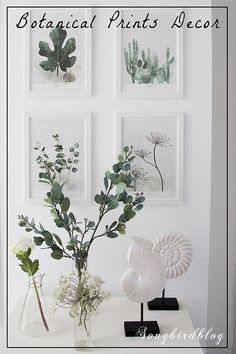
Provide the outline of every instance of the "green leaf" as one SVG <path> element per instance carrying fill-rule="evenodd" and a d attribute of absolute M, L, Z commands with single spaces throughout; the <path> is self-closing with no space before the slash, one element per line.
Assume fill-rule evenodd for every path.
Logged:
<path fill-rule="evenodd" d="M 123 149 L 124 152 L 127 153 L 129 152 L 129 147 L 127 146 L 126 145 Z"/>
<path fill-rule="evenodd" d="M 67 214 L 65 214 L 63 220 L 64 224 L 67 225 L 69 224 L 69 218 Z"/>
<path fill-rule="evenodd" d="M 48 240 L 53 240 L 53 236 L 52 235 L 49 231 L 45 230 L 42 232 L 42 234 L 44 237 L 45 241 Z"/>
<path fill-rule="evenodd" d="M 32 262 L 31 269 L 31 275 L 33 276 L 39 269 L 39 260 L 35 260 Z"/>
<path fill-rule="evenodd" d="M 131 204 L 133 201 L 133 197 L 129 195 L 124 201 L 125 204 Z"/>
<path fill-rule="evenodd" d="M 93 228 L 95 226 L 95 222 L 93 221 L 89 221 L 87 225 L 88 228 Z"/>
<path fill-rule="evenodd" d="M 108 203 L 108 206 L 107 211 L 114 209 L 115 209 L 119 206 L 119 202 L 115 199 L 112 200 L 112 201 Z"/>
<path fill-rule="evenodd" d="M 44 243 L 44 238 L 37 236 L 35 236 L 34 239 L 35 244 L 38 246 L 42 245 L 43 241 Z"/>
<path fill-rule="evenodd" d="M 39 172 L 39 176 L 40 180 L 41 178 L 45 178 L 45 173 L 43 172 Z"/>
<path fill-rule="evenodd" d="M 143 208 L 143 204 L 138 204 L 135 209 L 138 211 L 142 209 Z"/>
<path fill-rule="evenodd" d="M 125 191 L 126 185 L 124 182 L 121 182 L 117 184 L 116 191 L 116 195 L 120 195 L 121 194 Z"/>
<path fill-rule="evenodd" d="M 22 227 L 26 226 L 26 222 L 22 221 L 19 221 L 18 225 L 21 227 Z"/>
<path fill-rule="evenodd" d="M 124 161 L 124 157 L 121 153 L 119 156 L 118 154 L 118 161 L 123 163 Z"/>
<path fill-rule="evenodd" d="M 77 246 L 78 242 L 77 238 L 73 236 L 70 238 L 69 244 L 73 246 Z"/>
<path fill-rule="evenodd" d="M 117 223 L 117 221 L 115 221 L 110 225 L 109 229 L 114 229 L 112 228 L 116 227 Z"/>
<path fill-rule="evenodd" d="M 53 43 L 54 48 L 51 51 L 49 44 L 44 41 L 39 41 L 39 55 L 47 58 L 47 61 L 41 61 L 39 65 L 40 65 L 43 70 L 53 72 L 57 69 L 57 77 L 59 68 L 64 72 L 66 72 L 68 68 L 72 67 L 76 61 L 76 56 L 70 56 L 76 49 L 75 38 L 71 38 L 64 44 L 67 34 L 66 30 L 62 29 L 61 27 L 57 27 L 52 30 L 49 34 L 49 36 Z"/>
<path fill-rule="evenodd" d="M 124 165 L 124 169 L 125 171 L 129 171 L 131 168 L 130 164 L 128 163 Z"/>
<path fill-rule="evenodd" d="M 82 234 L 82 230 L 77 226 L 76 227 L 74 230 Z"/>
<path fill-rule="evenodd" d="M 119 223 L 116 229 L 119 233 L 124 235 L 126 232 L 126 227 L 125 223 Z"/>
<path fill-rule="evenodd" d="M 107 237 L 111 238 L 115 238 L 118 237 L 118 234 L 114 232 L 108 232 L 107 235 Z"/>
<path fill-rule="evenodd" d="M 112 166 L 113 170 L 115 173 L 119 173 L 122 167 L 122 163 L 120 162 L 116 164 L 115 164 Z"/>
<path fill-rule="evenodd" d="M 32 230 L 32 228 L 25 228 L 26 233 L 27 232 L 31 232 Z"/>
<path fill-rule="evenodd" d="M 70 251 L 74 250 L 74 246 L 70 245 L 67 245 L 66 248 L 67 249 Z"/>
<path fill-rule="evenodd" d="M 136 216 L 136 212 L 132 210 L 132 211 L 127 214 L 126 216 L 126 220 L 128 221 L 132 219 L 132 218 Z"/>
<path fill-rule="evenodd" d="M 53 208 L 53 210 L 52 208 L 50 212 L 51 214 L 54 218 L 55 218 L 59 217 L 58 216 L 57 210 Z"/>
<path fill-rule="evenodd" d="M 115 177 L 115 184 L 117 184 L 121 182 L 122 182 L 126 183 L 127 179 L 127 178 L 128 177 L 123 174 L 119 174 L 119 175 Z"/>
<path fill-rule="evenodd" d="M 170 55 L 170 48 L 168 46 L 166 49 L 166 55 L 168 59 Z"/>
<path fill-rule="evenodd" d="M 61 259 L 63 256 L 63 252 L 60 250 L 56 250 L 51 253 L 51 257 L 57 260 Z"/>
<path fill-rule="evenodd" d="M 58 235 L 53 233 L 53 235 L 59 245 L 62 246 L 62 242 L 59 236 Z"/>
<path fill-rule="evenodd" d="M 145 201 L 145 197 L 141 196 L 139 197 L 135 200 L 139 203 L 143 203 Z"/>
<path fill-rule="evenodd" d="M 109 186 L 108 182 L 108 178 L 106 177 L 104 177 L 104 184 L 106 191 L 108 188 L 108 184 Z"/>
<path fill-rule="evenodd" d="M 74 154 L 75 157 L 78 157 L 79 156 L 79 152 L 77 151 L 75 151 Z"/>
<path fill-rule="evenodd" d="M 124 213 L 130 213 L 132 209 L 132 206 L 130 205 L 126 205 L 124 208 Z"/>
<path fill-rule="evenodd" d="M 67 197 L 65 197 L 62 202 L 61 207 L 63 212 L 65 213 L 69 210 L 70 206 L 70 199 Z"/>
<path fill-rule="evenodd" d="M 60 228 L 64 227 L 64 222 L 60 220 L 55 220 L 56 225 L 59 229 Z"/>
<path fill-rule="evenodd" d="M 29 265 L 24 264 L 20 264 L 20 266 L 22 270 L 30 275 L 32 274 L 30 274 L 30 270 L 28 266 Z"/>
<path fill-rule="evenodd" d="M 115 174 L 113 173 L 111 174 L 110 175 L 110 179 L 113 184 L 116 184 L 116 180 L 117 178 Z"/>
<path fill-rule="evenodd" d="M 56 156 L 57 159 L 62 158 L 66 157 L 65 156 L 65 154 L 63 153 L 58 153 Z"/>
<path fill-rule="evenodd" d="M 71 211 L 69 214 L 69 217 L 73 223 L 76 223 L 76 220 L 74 215 Z"/>
<path fill-rule="evenodd" d="M 120 221 L 118 222 L 124 223 L 122 222 L 126 222 L 126 215 L 125 214 L 121 214 L 118 220 Z"/>
<path fill-rule="evenodd" d="M 77 168 L 73 167 L 72 170 L 73 173 L 77 172 Z"/>
<path fill-rule="evenodd" d="M 170 60 L 169 64 L 172 64 L 174 62 L 175 58 L 173 56 Z"/>
<path fill-rule="evenodd" d="M 119 195 L 118 199 L 119 201 L 124 202 L 126 200 L 127 196 L 128 195 L 126 191 L 125 191 Z"/>
<path fill-rule="evenodd" d="M 59 200 L 61 196 L 62 192 L 62 188 L 59 183 L 55 182 L 54 183 L 51 190 L 51 195 L 52 199 L 54 199 Z"/>
<path fill-rule="evenodd" d="M 104 198 L 100 195 L 97 194 L 94 199 L 97 204 L 103 204 L 104 202 Z"/>

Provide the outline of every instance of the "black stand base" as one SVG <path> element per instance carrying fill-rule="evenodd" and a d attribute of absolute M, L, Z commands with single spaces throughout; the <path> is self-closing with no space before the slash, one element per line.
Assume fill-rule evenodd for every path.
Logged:
<path fill-rule="evenodd" d="M 138 321 L 125 321 L 124 324 L 125 336 L 128 337 L 133 337 L 137 336 L 137 337 L 141 336 L 143 337 L 145 333 L 145 336 L 151 335 L 149 334 L 155 335 L 160 333 L 160 330 L 157 322 L 155 321 L 142 321 L 144 322 Z"/>
<path fill-rule="evenodd" d="M 163 302 L 163 298 L 157 298 L 153 300 L 148 302 L 148 309 L 151 310 L 179 310 L 179 304 L 177 299 L 175 298 L 164 298 L 164 300 Z"/>

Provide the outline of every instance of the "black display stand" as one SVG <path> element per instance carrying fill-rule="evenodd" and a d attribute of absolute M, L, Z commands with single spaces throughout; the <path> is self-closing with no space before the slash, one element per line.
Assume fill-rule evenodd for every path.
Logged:
<path fill-rule="evenodd" d="M 176 311 L 179 310 L 179 304 L 177 298 L 166 298 L 165 295 L 165 289 L 163 289 L 162 296 L 162 298 L 156 298 L 153 300 L 148 302 L 148 309 L 151 310 L 172 310 Z"/>
<path fill-rule="evenodd" d="M 124 326 L 125 336 L 128 337 L 133 337 L 137 336 L 137 337 L 145 335 L 146 336 L 151 335 L 149 334 L 155 335 L 160 333 L 160 330 L 157 321 L 144 321 L 143 318 L 143 303 L 141 303 L 141 320 L 139 321 L 126 321 L 124 322 Z"/>

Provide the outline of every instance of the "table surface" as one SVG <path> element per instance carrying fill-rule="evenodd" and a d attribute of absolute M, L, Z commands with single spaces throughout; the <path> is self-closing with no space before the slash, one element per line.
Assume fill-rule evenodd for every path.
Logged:
<path fill-rule="evenodd" d="M 128 352 L 133 351 L 144 352 L 144 347 L 166 348 L 164 354 L 181 353 L 185 352 L 189 354 L 202 354 L 203 352 L 197 339 L 181 338 L 170 339 L 169 336 L 173 330 L 176 335 L 184 334 L 189 335 L 195 331 L 190 318 L 188 312 L 180 302 L 180 311 L 149 311 L 144 304 L 144 320 L 157 320 L 161 334 L 158 338 L 147 338 L 143 339 L 132 337 L 125 337 L 123 326 L 124 321 L 135 321 L 140 319 L 140 305 L 132 302 L 123 297 L 114 297 L 104 303 L 100 308 L 99 313 L 92 317 L 92 342 L 93 346 L 92 350 L 101 351 L 108 353 L 120 353 L 119 347 L 125 347 L 129 348 Z M 73 320 L 65 309 L 57 310 L 53 320 L 53 327 L 51 331 L 43 336 L 39 337 L 27 337 L 21 334 L 18 329 L 19 318 L 22 304 L 21 298 L 9 316 L 8 347 L 14 348 L 15 347 L 21 348 L 34 347 L 34 353 L 41 350 L 35 348 L 49 348 L 44 350 L 44 353 L 58 351 L 61 347 L 67 348 L 66 353 L 73 349 Z M 3 338 L 4 329 L 1 329 L 1 337 Z M 186 346 L 186 351 L 180 348 Z M 17 353 L 22 353 L 19 349 Z M 108 350 L 104 348 L 113 348 Z"/>

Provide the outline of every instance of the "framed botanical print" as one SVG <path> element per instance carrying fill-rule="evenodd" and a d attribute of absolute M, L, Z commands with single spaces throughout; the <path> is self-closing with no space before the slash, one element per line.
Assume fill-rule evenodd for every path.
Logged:
<path fill-rule="evenodd" d="M 152 98 L 171 99 L 183 97 L 183 30 L 179 28 L 171 28 L 174 19 L 180 11 L 176 9 L 155 9 L 128 9 L 122 10 L 122 18 L 126 24 L 135 18 L 135 23 L 142 24 L 144 18 L 152 18 L 153 24 L 155 20 L 158 25 L 144 28 L 140 25 L 123 29 L 119 27 L 116 31 L 116 90 L 119 97 L 136 98 Z"/>
<path fill-rule="evenodd" d="M 131 174 L 134 179 L 134 192 L 143 192 L 145 195 L 149 204 L 169 205 L 174 204 L 181 204 L 183 200 L 183 156 L 184 120 L 182 114 L 172 113 L 119 113 L 117 116 L 117 153 L 121 152 L 121 147 L 127 145 L 133 147 L 133 151 L 136 158 L 132 164 L 131 169 Z"/>
<path fill-rule="evenodd" d="M 80 8 L 68 8 L 64 9 L 56 8 L 47 8 L 46 13 L 44 9 L 31 9 L 26 20 L 33 24 L 38 24 L 33 28 L 27 25 L 26 32 L 26 49 L 25 53 L 26 57 L 26 78 L 25 89 L 27 95 L 38 97 L 54 97 L 91 96 L 91 47 L 92 29 L 90 26 L 92 19 L 92 15 L 91 10 Z M 38 25 L 43 18 L 42 28 Z M 76 22 L 77 25 L 73 27 L 72 24 Z"/>
<path fill-rule="evenodd" d="M 53 162 L 55 166 L 53 166 L 56 174 L 56 180 L 64 184 L 64 190 L 68 197 L 75 202 L 86 203 L 90 202 L 91 196 L 91 115 L 86 113 L 75 115 L 70 115 L 66 113 L 44 113 L 25 113 L 25 199 L 30 202 L 44 199 L 49 187 L 44 183 L 39 183 L 40 162 L 44 163 Z M 71 170 L 72 162 L 74 168 Z"/>

